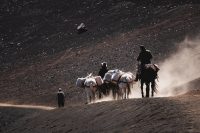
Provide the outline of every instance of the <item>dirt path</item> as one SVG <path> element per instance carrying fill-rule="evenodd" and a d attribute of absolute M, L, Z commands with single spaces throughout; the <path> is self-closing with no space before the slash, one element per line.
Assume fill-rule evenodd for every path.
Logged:
<path fill-rule="evenodd" d="M 11 125 L 16 122 L 17 123 L 22 120 L 25 119 L 30 119 L 35 116 L 40 115 L 42 113 L 48 112 L 56 108 L 53 107 L 45 106 L 26 105 L 16 105 L 12 104 L 0 103 L 0 133 L 3 132 L 4 132 L 8 129 L 12 127 Z"/>
<path fill-rule="evenodd" d="M 0 107 L 11 107 L 22 108 L 35 109 L 47 110 L 51 110 L 55 109 L 55 107 L 43 106 L 27 105 L 18 105 L 10 104 L 0 103 Z"/>

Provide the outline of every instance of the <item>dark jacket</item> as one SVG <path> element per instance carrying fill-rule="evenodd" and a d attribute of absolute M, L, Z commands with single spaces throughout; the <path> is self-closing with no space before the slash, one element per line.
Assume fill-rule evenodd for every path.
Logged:
<path fill-rule="evenodd" d="M 58 101 L 58 105 L 59 107 L 63 107 L 64 105 L 65 100 L 65 96 L 63 91 L 58 91 L 57 96 Z"/>
<path fill-rule="evenodd" d="M 151 63 L 152 55 L 150 51 L 149 50 L 145 50 L 145 51 L 140 52 L 138 57 L 137 60 L 138 61 L 140 61 L 142 65 L 146 64 L 150 64 Z"/>
<path fill-rule="evenodd" d="M 108 68 L 103 66 L 102 67 L 100 70 L 98 75 L 101 76 L 102 80 L 104 77 L 106 72 L 107 73 L 108 72 Z"/>

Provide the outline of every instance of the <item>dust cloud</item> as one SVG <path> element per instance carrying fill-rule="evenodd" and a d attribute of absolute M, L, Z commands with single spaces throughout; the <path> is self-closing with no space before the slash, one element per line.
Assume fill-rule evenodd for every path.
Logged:
<path fill-rule="evenodd" d="M 172 96 L 186 93 L 188 90 L 187 86 L 183 87 L 182 89 L 177 92 L 176 90 L 179 86 L 184 84 L 199 77 L 200 77 L 200 67 L 199 69 L 200 61 L 200 37 L 197 38 L 192 40 L 191 40 L 187 38 L 181 43 L 177 45 L 177 49 L 169 58 L 164 60 L 164 62 L 160 63 L 159 79 L 158 86 L 159 93 L 157 95 L 158 97 L 167 96 Z"/>
<path fill-rule="evenodd" d="M 158 63 L 159 65 L 160 71 L 158 72 L 159 78 L 157 82 L 157 87 L 158 93 L 154 95 L 156 96 L 154 97 L 166 97 L 180 95 L 186 93 L 190 88 L 187 87 L 187 82 L 188 82 L 200 77 L 200 66 L 199 68 L 200 62 L 200 37 L 195 38 L 197 39 L 192 39 L 192 40 L 187 38 L 182 42 L 175 45 L 177 46 L 174 51 L 172 51 L 173 54 L 169 56 L 170 57 L 166 59 L 162 62 Z M 131 91 L 132 91 L 131 96 L 130 94 L 129 98 L 141 98 L 141 95 L 140 84 L 138 81 L 133 87 Z M 97 102 L 108 101 L 113 100 L 112 96 L 111 95 L 108 97 L 106 97 L 100 100 L 95 101 Z M 144 87 L 144 94 L 145 92 L 145 85 Z"/>
<path fill-rule="evenodd" d="M 110 101 L 114 100 L 110 92 L 109 95 L 110 96 L 103 96 L 103 98 L 101 99 L 94 100 L 96 101 L 91 103 L 97 103 L 101 102 Z"/>

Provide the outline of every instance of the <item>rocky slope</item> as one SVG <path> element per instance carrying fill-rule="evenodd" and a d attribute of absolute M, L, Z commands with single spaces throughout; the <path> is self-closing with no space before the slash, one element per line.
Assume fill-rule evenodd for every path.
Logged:
<path fill-rule="evenodd" d="M 126 71 L 131 71 L 135 72 L 136 64 L 136 58 L 139 51 L 138 45 L 142 44 L 152 51 L 154 58 L 153 62 L 158 63 L 169 56 L 171 53 L 175 52 L 176 47 L 176 43 L 181 42 L 186 36 L 193 37 L 199 35 L 200 23 L 200 6 L 198 1 L 194 0 L 165 0 L 167 1 L 151 0 L 142 1 L 136 0 L 80 0 L 76 1 L 62 0 L 55 1 L 51 0 L 46 0 L 42 1 L 36 0 L 12 0 L 8 1 L 4 0 L 0 3 L 1 16 L 0 17 L 0 63 L 1 61 L 0 70 L 1 73 L 0 78 L 0 102 L 25 103 L 51 105 L 56 106 L 55 93 L 60 86 L 66 93 L 66 102 L 71 103 L 79 103 L 84 101 L 84 97 L 83 90 L 76 89 L 75 84 L 77 77 L 83 77 L 92 72 L 97 75 L 101 62 L 107 61 L 110 69 L 117 68 Z M 82 34 L 77 34 L 76 28 L 82 21 L 86 24 L 88 31 Z"/>

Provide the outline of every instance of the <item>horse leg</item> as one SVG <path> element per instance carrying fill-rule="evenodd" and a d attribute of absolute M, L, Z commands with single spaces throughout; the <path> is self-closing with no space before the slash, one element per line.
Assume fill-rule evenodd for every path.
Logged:
<path fill-rule="evenodd" d="M 102 91 L 102 86 L 99 86 L 97 87 L 98 99 L 101 99 L 102 98 L 101 89 Z"/>
<path fill-rule="evenodd" d="M 118 93 L 118 100 L 123 99 L 123 92 L 122 88 L 119 88 Z"/>
<path fill-rule="evenodd" d="M 116 100 L 117 96 L 117 90 L 118 90 L 117 86 L 115 87 L 113 87 L 112 90 L 113 99 Z"/>
<path fill-rule="evenodd" d="M 101 92 L 97 92 L 99 93 L 99 100 L 100 98 L 101 100 L 102 96 Z"/>
<path fill-rule="evenodd" d="M 156 89 L 155 86 L 155 81 L 152 81 L 151 85 L 152 95 L 153 98 L 155 90 Z"/>
<path fill-rule="evenodd" d="M 89 87 L 85 87 L 86 99 L 86 104 L 90 103 L 91 101 L 90 88 Z"/>
<path fill-rule="evenodd" d="M 127 99 L 127 88 L 125 86 L 124 91 L 124 99 Z"/>
<path fill-rule="evenodd" d="M 98 98 L 99 94 L 99 92 L 97 87 L 96 85 L 93 89 L 93 99 L 95 102 L 96 98 Z"/>
<path fill-rule="evenodd" d="M 121 97 L 122 99 L 122 94 L 121 89 L 117 83 L 117 85 L 115 89 L 116 96 L 117 98 L 115 99 L 120 100 Z"/>
<path fill-rule="evenodd" d="M 149 83 L 146 83 L 146 97 L 149 97 Z"/>
<path fill-rule="evenodd" d="M 112 86 L 111 89 L 113 99 L 116 99 L 116 91 L 115 87 Z"/>
<path fill-rule="evenodd" d="M 91 103 L 92 101 L 92 96 L 89 96 L 89 102 L 87 103 Z"/>
<path fill-rule="evenodd" d="M 110 84 L 107 84 L 106 91 L 106 96 L 108 96 L 110 91 L 111 89 L 112 91 L 112 86 L 113 88 L 112 84 L 108 83 Z"/>
<path fill-rule="evenodd" d="M 96 92 L 92 91 L 92 100 L 94 103 L 95 99 L 95 93 Z"/>
<path fill-rule="evenodd" d="M 127 84 L 127 99 L 129 99 L 129 95 L 131 92 L 130 88 L 130 84 L 128 82 Z"/>
<path fill-rule="evenodd" d="M 121 95 L 120 97 L 121 93 L 121 87 L 120 89 L 119 84 L 117 84 L 116 86 L 115 84 L 114 91 L 115 89 L 115 94 L 117 98 L 115 99 L 120 99 Z"/>
<path fill-rule="evenodd" d="M 143 88 L 144 82 L 141 81 L 141 89 L 142 99 L 144 96 Z"/>
<path fill-rule="evenodd" d="M 90 86 L 90 97 L 91 95 L 90 103 L 91 101 L 94 102 L 95 100 L 95 96 L 97 89 L 97 88 L 91 85 Z"/>

